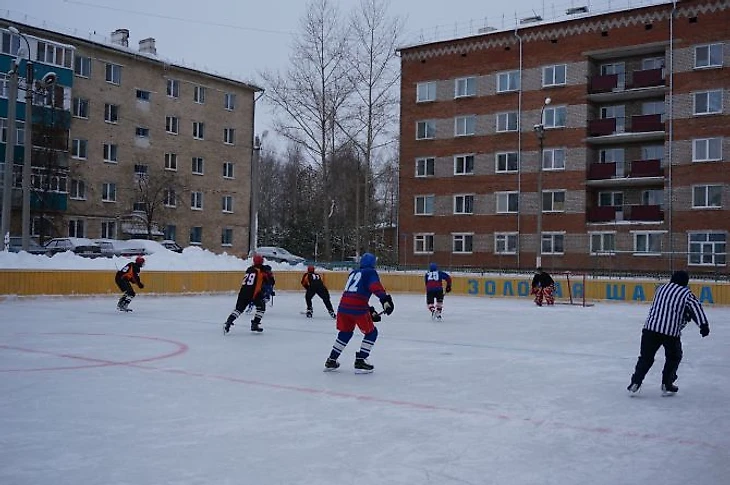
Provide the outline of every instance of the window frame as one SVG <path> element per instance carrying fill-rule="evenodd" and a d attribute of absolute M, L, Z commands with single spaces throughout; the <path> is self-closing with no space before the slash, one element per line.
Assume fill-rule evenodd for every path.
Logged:
<path fill-rule="evenodd" d="M 415 178 L 424 178 L 431 177 L 435 176 L 435 157 L 418 157 L 415 161 Z"/>
<path fill-rule="evenodd" d="M 633 256 L 661 256 L 663 244 L 663 237 L 666 231 L 632 231 Z M 642 250 L 639 246 L 639 238 L 646 238 L 646 250 Z M 652 248 L 657 242 L 660 248 L 657 250 L 653 250 Z M 658 237 L 658 241 L 653 240 Z"/>
<path fill-rule="evenodd" d="M 102 182 L 101 198 L 102 202 L 107 203 L 117 203 L 117 188 L 116 183 L 112 182 Z"/>
<path fill-rule="evenodd" d="M 191 245 L 198 246 L 202 245 L 203 233 L 203 226 L 191 226 L 189 234 L 189 244 Z M 194 239 L 194 235 L 197 237 Z"/>
<path fill-rule="evenodd" d="M 723 137 L 710 137 L 708 138 L 700 138 L 692 140 L 692 162 L 714 162 L 723 160 L 722 150 L 723 146 Z M 699 158 L 697 154 L 698 150 L 698 142 L 705 142 L 704 149 L 708 155 L 704 158 Z M 719 152 L 718 157 L 712 157 L 711 153 L 712 149 L 712 142 L 717 141 L 717 148 Z"/>
<path fill-rule="evenodd" d="M 88 139 L 72 139 L 72 143 L 71 158 L 79 160 L 88 160 Z"/>
<path fill-rule="evenodd" d="M 74 118 L 81 119 L 89 119 L 90 104 L 90 100 L 86 98 L 74 97 L 72 105 L 72 114 Z"/>
<path fill-rule="evenodd" d="M 176 99 L 180 97 L 180 81 L 177 79 L 167 78 L 166 83 L 166 93 L 168 97 Z"/>
<path fill-rule="evenodd" d="M 432 102 L 436 101 L 437 97 L 437 83 L 434 81 L 425 81 L 423 82 L 416 83 L 416 103 L 421 103 Z M 421 87 L 426 89 L 425 95 L 426 97 L 422 99 L 421 95 L 422 91 Z"/>
<path fill-rule="evenodd" d="M 431 194 L 424 195 L 414 195 L 414 216 L 432 216 L 434 213 L 435 195 Z M 419 202 L 422 206 L 422 210 L 423 211 L 419 212 Z"/>
<path fill-rule="evenodd" d="M 562 213 L 566 212 L 567 196 L 567 190 L 563 189 L 552 189 L 548 190 L 543 190 L 542 195 L 543 198 L 542 203 L 542 213 Z M 563 209 L 555 209 L 554 205 L 561 203 L 555 199 L 561 194 L 563 199 L 562 201 Z M 548 205 L 552 208 L 546 208 Z M 547 201 L 546 198 L 550 198 Z M 549 202 L 547 205 L 546 202 Z"/>
<path fill-rule="evenodd" d="M 84 180 L 80 179 L 76 179 L 72 178 L 69 184 L 69 199 L 74 200 L 83 201 L 87 200 L 86 193 L 86 184 Z"/>
<path fill-rule="evenodd" d="M 179 135 L 179 119 L 177 116 L 167 115 L 165 117 L 165 129 L 167 134 Z"/>
<path fill-rule="evenodd" d="M 222 227 L 221 230 L 221 247 L 233 247 L 233 229 L 228 227 Z"/>
<path fill-rule="evenodd" d="M 78 77 L 85 78 L 90 78 L 92 73 L 92 57 L 84 56 L 74 55 L 74 75 Z M 77 64 L 79 68 L 77 72 Z"/>
<path fill-rule="evenodd" d="M 470 153 L 468 154 L 464 154 L 454 155 L 453 160 L 454 163 L 453 168 L 453 175 L 455 176 L 474 175 L 475 159 L 475 154 Z"/>
<path fill-rule="evenodd" d="M 540 239 L 541 243 L 541 253 L 544 255 L 565 255 L 565 239 L 566 233 L 563 231 L 549 231 L 547 232 L 542 232 Z M 556 249 L 558 239 L 560 242 L 561 249 Z"/>
<path fill-rule="evenodd" d="M 504 214 L 513 215 L 519 213 L 519 191 L 494 191 L 495 199 L 495 214 Z M 506 210 L 500 210 L 500 205 L 505 205 L 500 203 L 500 199 L 504 199 L 503 201 L 506 205 Z M 514 210 L 510 210 L 511 202 L 517 204 L 517 206 Z"/>
<path fill-rule="evenodd" d="M 508 111 L 504 112 L 496 113 L 496 133 L 502 133 L 517 132 L 519 128 L 519 124 L 518 115 L 517 111 Z M 504 128 L 500 128 L 500 120 L 504 121 Z M 514 128 L 510 129 L 513 123 Z"/>
<path fill-rule="evenodd" d="M 221 201 L 222 205 L 221 205 L 223 213 L 230 214 L 234 213 L 233 208 L 233 196 L 231 195 L 222 195 Z"/>
<path fill-rule="evenodd" d="M 105 103 L 104 112 L 104 122 L 111 124 L 117 124 L 119 120 L 119 112 L 121 106 L 109 103 Z"/>
<path fill-rule="evenodd" d="M 453 202 L 452 207 L 454 215 L 474 215 L 475 194 L 455 194 L 453 197 Z"/>
<path fill-rule="evenodd" d="M 565 171 L 566 168 L 567 152 L 566 148 L 561 147 L 559 148 L 547 148 L 543 150 L 542 169 L 544 171 Z M 562 153 L 562 166 L 556 167 L 555 166 L 556 153 Z M 550 165 L 546 167 L 546 158 L 549 158 Z"/>
<path fill-rule="evenodd" d="M 705 210 L 715 210 L 722 209 L 723 205 L 722 201 L 723 185 L 721 184 L 697 184 L 692 186 L 692 209 Z M 697 195 L 702 195 L 704 198 L 704 205 L 697 205 Z M 719 198 L 719 202 L 717 205 L 711 204 L 713 196 Z M 699 190 L 703 191 L 703 194 L 698 194 Z M 714 194 L 710 192 L 716 192 Z"/>
<path fill-rule="evenodd" d="M 194 103 L 199 104 L 205 104 L 206 92 L 206 87 L 199 85 L 195 85 L 194 88 L 193 99 Z"/>
<path fill-rule="evenodd" d="M 414 233 L 413 236 L 413 254 L 434 254 L 434 233 Z"/>
<path fill-rule="evenodd" d="M 190 191 L 191 197 L 190 209 L 196 211 L 203 211 L 203 191 Z"/>
<path fill-rule="evenodd" d="M 691 231 L 687 233 L 688 239 L 688 265 L 693 266 L 723 266 L 727 266 L 727 253 L 728 235 L 727 231 L 714 230 L 708 230 L 704 231 Z M 711 256 L 711 262 L 706 262 L 703 261 L 708 254 Z M 703 250 L 711 245 L 711 252 L 707 253 Z M 699 246 L 699 251 L 693 251 L 693 247 Z M 718 250 L 720 246 L 724 246 L 724 252 Z M 712 240 L 713 237 L 717 238 L 720 237 L 724 240 Z M 698 236 L 702 236 L 704 240 L 697 240 Z"/>
<path fill-rule="evenodd" d="M 227 92 L 225 93 L 224 94 L 224 109 L 227 111 L 234 111 L 236 107 L 236 94 Z"/>
<path fill-rule="evenodd" d="M 192 131 L 193 139 L 198 140 L 204 140 L 205 132 L 205 123 L 200 121 L 192 121 Z"/>
<path fill-rule="evenodd" d="M 163 206 L 167 208 L 177 208 L 177 194 L 175 188 L 168 188 L 163 190 Z"/>
<path fill-rule="evenodd" d="M 436 122 L 433 120 L 422 120 L 416 122 L 416 140 L 432 140 L 436 138 Z M 419 136 L 421 131 L 423 131 L 423 136 Z M 421 126 L 423 126 L 423 130 L 420 130 Z"/>
<path fill-rule="evenodd" d="M 204 157 L 197 156 L 193 156 L 191 159 L 191 174 L 195 175 L 204 176 L 204 165 L 205 161 Z"/>
<path fill-rule="evenodd" d="M 723 113 L 724 94 L 723 89 L 716 89 L 712 90 L 708 90 L 695 92 L 692 93 L 693 109 L 692 116 L 709 116 Z M 706 96 L 705 103 L 706 101 L 707 111 L 698 112 L 698 97 L 704 95 Z M 719 94 L 719 109 L 715 111 L 711 111 L 712 105 L 711 98 L 713 94 Z"/>
<path fill-rule="evenodd" d="M 565 86 L 567 85 L 567 64 L 555 64 L 551 65 L 543 66 L 542 71 L 542 87 L 544 88 L 548 87 Z M 562 67 L 562 74 L 563 78 L 562 82 L 556 81 L 557 75 L 557 68 Z M 552 68 L 552 75 L 551 73 L 552 82 L 546 82 L 548 78 L 547 72 Z"/>
<path fill-rule="evenodd" d="M 616 256 L 616 231 L 594 231 L 588 233 L 589 237 L 589 254 L 592 256 Z M 597 249 L 594 244 L 594 238 L 599 237 L 600 248 Z M 606 246 L 613 246 L 607 250 Z"/>
<path fill-rule="evenodd" d="M 149 91 L 138 88 L 136 90 L 136 98 L 138 101 L 145 102 L 149 103 L 151 100 L 151 94 L 153 94 Z"/>
<path fill-rule="evenodd" d="M 146 127 L 142 126 L 136 126 L 135 131 L 135 137 L 138 138 L 149 138 L 150 136 L 150 129 Z"/>
<path fill-rule="evenodd" d="M 723 56 L 724 58 L 724 48 L 723 43 L 710 43 L 708 44 L 699 45 L 694 47 L 694 63 L 693 67 L 695 70 L 708 69 L 722 68 L 724 63 Z M 698 65 L 698 51 L 701 49 L 707 49 L 707 63 L 702 65 Z M 713 59 L 712 50 L 713 48 L 719 48 L 719 56 L 715 56 L 719 59 L 719 64 L 713 64 Z"/>
<path fill-rule="evenodd" d="M 168 171 L 172 171 L 176 172 L 178 170 L 178 166 L 177 153 L 173 152 L 166 152 L 164 155 L 164 170 Z"/>
<path fill-rule="evenodd" d="M 110 143 L 103 143 L 103 162 L 107 163 L 118 164 L 118 145 Z"/>
<path fill-rule="evenodd" d="M 470 232 L 458 232 L 456 233 L 451 233 L 452 245 L 451 243 L 452 254 L 473 254 L 474 238 L 474 233 Z M 461 248 L 457 248 L 457 244 L 461 244 Z"/>
<path fill-rule="evenodd" d="M 122 67 L 121 65 L 107 62 L 105 64 L 105 81 L 110 84 L 116 85 L 117 86 L 121 85 Z"/>
<path fill-rule="evenodd" d="M 476 76 L 467 76 L 454 79 L 454 99 L 470 97 L 475 97 L 477 93 L 477 80 Z"/>
<path fill-rule="evenodd" d="M 517 173 L 519 170 L 519 152 L 515 151 L 506 151 L 502 152 L 495 152 L 495 173 Z M 514 167 L 513 169 L 511 168 L 510 159 L 513 159 Z M 504 161 L 504 169 L 502 169 L 500 165 Z"/>
<path fill-rule="evenodd" d="M 223 164 L 223 178 L 229 180 L 235 179 L 235 164 L 232 162 L 228 161 L 224 161 Z"/>
<path fill-rule="evenodd" d="M 223 143 L 227 145 L 235 145 L 235 128 L 224 128 Z"/>
<path fill-rule="evenodd" d="M 521 87 L 521 78 L 519 70 L 512 70 L 496 73 L 496 94 L 515 92 L 519 91 Z M 506 80 L 506 87 L 503 87 L 503 80 Z"/>
<path fill-rule="evenodd" d="M 557 106 L 546 106 L 543 112 L 543 119 L 542 121 L 544 129 L 548 130 L 566 128 L 567 126 L 567 106 L 563 105 Z M 549 116 L 552 116 L 552 123 L 548 123 Z M 556 124 L 562 121 L 562 124 Z M 562 113 L 562 120 L 560 118 Z"/>
<path fill-rule="evenodd" d="M 514 255 L 518 254 L 519 242 L 519 233 L 515 232 L 494 232 L 494 254 L 501 255 Z M 510 241 L 513 241 L 514 250 L 509 249 L 511 246 Z M 500 246 L 505 249 L 500 250 Z"/>
<path fill-rule="evenodd" d="M 454 119 L 454 136 L 459 137 L 474 136 L 476 133 L 476 125 L 477 119 L 476 115 L 464 115 L 460 116 L 456 116 Z"/>

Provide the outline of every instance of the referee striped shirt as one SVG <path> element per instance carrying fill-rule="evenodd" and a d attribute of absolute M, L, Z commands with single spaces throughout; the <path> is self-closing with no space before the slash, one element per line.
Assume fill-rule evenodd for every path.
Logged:
<path fill-rule="evenodd" d="M 671 336 L 679 337 L 683 329 L 689 320 L 685 317 L 685 310 L 689 310 L 695 317 L 696 325 L 708 324 L 707 318 L 698 299 L 694 295 L 689 288 L 670 282 L 657 288 L 644 328 L 652 331 Z"/>

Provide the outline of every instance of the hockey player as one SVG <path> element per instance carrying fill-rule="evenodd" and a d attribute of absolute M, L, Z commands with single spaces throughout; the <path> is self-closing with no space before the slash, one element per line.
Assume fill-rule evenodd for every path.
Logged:
<path fill-rule="evenodd" d="M 123 293 L 118 302 L 117 307 L 119 311 L 131 312 L 132 310 L 128 308 L 131 301 L 136 295 L 136 294 L 131 284 L 137 285 L 140 289 L 144 289 L 144 285 L 141 281 L 139 275 L 141 268 L 145 265 L 145 260 L 142 256 L 138 256 L 133 262 L 128 263 L 118 270 L 115 276 L 115 281 L 117 285 Z"/>
<path fill-rule="evenodd" d="M 452 281 L 449 274 L 439 270 L 436 263 L 430 263 L 429 267 L 429 271 L 425 273 L 426 301 L 428 309 L 431 313 L 432 317 L 438 320 L 442 318 L 442 313 L 444 297 L 444 281 L 446 284 L 446 293 L 451 292 L 451 285 Z"/>
<path fill-rule="evenodd" d="M 378 336 L 378 331 L 374 324 L 374 316 L 379 319 L 379 314 L 369 304 L 369 299 L 372 294 L 379 298 L 385 313 L 389 315 L 393 312 L 394 306 L 392 298 L 386 291 L 380 281 L 378 273 L 375 269 L 376 257 L 370 253 L 364 253 L 360 260 L 360 267 L 349 274 L 338 308 L 336 317 L 338 334 L 329 357 L 325 363 L 325 371 L 332 371 L 341 366 L 337 360 L 353 335 L 356 326 L 364 335 L 360 349 L 355 356 L 354 368 L 356 373 L 370 373 L 375 369 L 367 360 L 371 350 Z"/>
<path fill-rule="evenodd" d="M 322 300 L 331 317 L 336 319 L 336 314 L 331 303 L 330 294 L 324 283 L 322 276 L 316 272 L 313 265 L 309 265 L 307 268 L 307 272 L 302 276 L 301 283 L 302 287 L 305 288 L 306 317 L 311 319 L 313 314 L 312 301 L 314 295 L 319 296 Z"/>
<path fill-rule="evenodd" d="M 272 284 L 270 279 L 273 278 L 270 271 L 266 271 L 263 264 L 264 260 L 263 256 L 256 254 L 253 258 L 253 265 L 247 269 L 242 281 L 235 308 L 228 317 L 224 325 L 224 333 L 227 334 L 234 322 L 247 307 L 252 302 L 255 308 L 255 314 L 251 322 L 251 332 L 264 332 L 260 325 L 266 309 L 266 305 L 263 288 L 265 284 Z"/>
<path fill-rule="evenodd" d="M 536 305 L 541 307 L 543 302 L 543 297 L 546 301 L 547 305 L 554 305 L 554 298 L 553 294 L 555 289 L 554 281 L 550 274 L 544 271 L 542 267 L 538 267 L 531 284 L 532 292 L 535 296 L 534 301 Z"/>
<path fill-rule="evenodd" d="M 665 363 L 662 374 L 662 383 L 661 388 L 664 395 L 673 395 L 678 391 L 678 387 L 674 384 L 677 378 L 677 371 L 682 358 L 681 331 L 691 319 L 699 326 L 700 334 L 704 339 L 710 332 L 708 320 L 699 301 L 688 287 L 689 275 L 684 271 L 675 271 L 671 277 L 670 282 L 657 288 L 649 313 L 643 328 L 640 347 L 640 353 L 631 382 L 627 388 L 631 394 L 636 393 L 641 386 L 643 380 L 653 364 L 656 352 L 663 345 L 665 352 Z"/>

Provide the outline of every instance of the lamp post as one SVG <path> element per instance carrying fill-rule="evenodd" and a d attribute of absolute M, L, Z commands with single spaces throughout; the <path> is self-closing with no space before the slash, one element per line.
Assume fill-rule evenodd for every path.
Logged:
<path fill-rule="evenodd" d="M 10 227 L 12 196 L 12 184 L 14 161 L 14 153 L 16 142 L 16 111 L 18 88 L 18 65 L 15 59 L 11 63 L 11 69 L 8 74 L 9 78 L 8 87 L 8 121 L 4 169 L 1 226 L 0 230 L 3 241 L 9 236 Z M 4 249 L 8 251 L 8 243 L 4 241 Z"/>
<path fill-rule="evenodd" d="M 551 98 L 547 97 L 545 99 L 540 112 L 540 119 L 538 124 L 534 125 L 534 130 L 539 142 L 539 152 L 537 186 L 538 203 L 537 222 L 537 229 L 536 268 L 542 267 L 542 227 L 543 205 L 542 183 L 543 169 L 544 141 L 545 132 L 544 121 L 544 113 L 545 109 L 551 102 Z"/>
<path fill-rule="evenodd" d="M 258 201 L 260 162 L 261 138 L 255 134 L 252 147 L 251 176 L 250 210 L 249 237 L 249 252 L 254 251 L 257 247 L 258 217 Z"/>

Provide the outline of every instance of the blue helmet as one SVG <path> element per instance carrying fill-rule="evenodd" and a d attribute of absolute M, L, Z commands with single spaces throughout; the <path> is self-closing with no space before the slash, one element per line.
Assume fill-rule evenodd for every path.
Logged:
<path fill-rule="evenodd" d="M 377 260 L 376 256 L 370 253 L 365 253 L 361 256 L 360 263 L 360 268 L 374 268 Z"/>
<path fill-rule="evenodd" d="M 438 267 L 436 263 L 430 263 L 429 267 L 429 271 L 437 271 L 438 269 Z"/>

